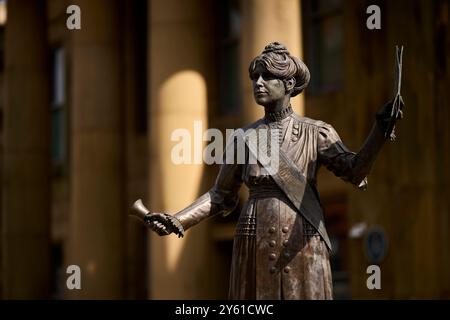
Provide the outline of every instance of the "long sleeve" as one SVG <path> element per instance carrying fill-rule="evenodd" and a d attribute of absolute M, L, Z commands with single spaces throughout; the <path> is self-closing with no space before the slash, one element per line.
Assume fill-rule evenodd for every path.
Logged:
<path fill-rule="evenodd" d="M 224 153 L 224 164 L 222 164 L 214 185 L 208 192 L 204 194 L 190 205 L 174 215 L 181 223 L 185 230 L 197 224 L 207 218 L 220 214 L 225 215 L 235 209 L 239 201 L 238 192 L 242 184 L 242 164 L 237 164 L 237 160 L 232 164 L 225 163 L 226 156 Z M 230 146 L 236 148 L 235 144 L 230 144 Z"/>
<path fill-rule="evenodd" d="M 331 125 L 324 123 L 319 127 L 318 138 L 318 160 L 337 176 L 357 186 L 361 189 L 367 189 L 367 177 L 379 151 L 386 140 L 378 123 L 375 122 L 359 153 L 355 153 L 349 150 L 343 143 L 337 133 Z"/>

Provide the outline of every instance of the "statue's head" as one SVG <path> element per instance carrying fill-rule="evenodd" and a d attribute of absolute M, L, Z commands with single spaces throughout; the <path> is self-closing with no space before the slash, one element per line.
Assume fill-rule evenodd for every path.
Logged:
<path fill-rule="evenodd" d="M 287 49 L 283 44 L 277 42 L 273 42 L 268 44 L 260 55 L 253 59 L 249 67 L 249 74 L 250 78 L 253 82 L 253 89 L 255 100 L 259 105 L 268 106 L 281 99 L 289 98 L 297 95 L 303 91 L 308 85 L 310 78 L 310 74 L 306 65 L 298 58 L 290 55 Z"/>

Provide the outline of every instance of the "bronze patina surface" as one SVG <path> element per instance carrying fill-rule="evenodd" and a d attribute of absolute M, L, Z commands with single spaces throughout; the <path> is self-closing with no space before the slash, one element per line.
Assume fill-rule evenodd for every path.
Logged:
<path fill-rule="evenodd" d="M 238 204 L 238 191 L 244 183 L 249 189 L 249 198 L 243 206 L 235 232 L 229 292 L 229 299 L 332 299 L 332 282 L 329 253 L 332 248 L 326 230 L 316 182 L 317 171 L 322 165 L 339 177 L 364 190 L 367 186 L 367 176 L 377 155 L 387 138 L 391 137 L 395 122 L 402 114 L 403 101 L 399 98 L 383 106 L 376 116 L 371 130 L 359 153 L 352 152 L 345 146 L 332 126 L 324 122 L 303 117 L 294 113 L 290 104 L 290 98 L 299 94 L 307 87 L 310 77 L 308 69 L 300 59 L 292 56 L 282 44 L 275 42 L 267 45 L 262 53 L 251 62 L 249 72 L 253 85 L 255 101 L 265 108 L 265 116 L 242 130 L 268 128 L 277 131 L 280 154 L 280 171 L 271 175 L 261 163 L 223 163 L 213 187 L 193 203 L 173 216 L 163 213 L 148 213 L 143 209 L 136 208 L 144 212 L 146 224 L 161 236 L 174 232 L 180 236 L 188 229 L 209 217 L 231 212 Z M 236 144 L 231 144 L 228 148 L 236 148 Z"/>

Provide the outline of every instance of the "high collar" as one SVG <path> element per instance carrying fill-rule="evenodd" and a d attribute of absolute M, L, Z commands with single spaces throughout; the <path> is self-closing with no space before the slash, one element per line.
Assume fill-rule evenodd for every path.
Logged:
<path fill-rule="evenodd" d="M 264 118 L 269 122 L 274 122 L 281 121 L 289 116 L 293 113 L 293 110 L 290 104 L 289 106 L 279 111 L 275 112 L 273 112 L 265 111 L 265 115 Z"/>

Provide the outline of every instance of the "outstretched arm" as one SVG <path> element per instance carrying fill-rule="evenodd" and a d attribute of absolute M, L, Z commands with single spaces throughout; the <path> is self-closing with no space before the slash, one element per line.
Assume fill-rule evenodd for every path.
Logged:
<path fill-rule="evenodd" d="M 221 167 L 213 187 L 190 205 L 172 216 L 162 213 L 153 213 L 148 224 L 150 228 L 161 236 L 170 234 L 174 229 L 169 222 L 170 219 L 175 220 L 175 225 L 181 225 L 181 228 L 185 230 L 199 223 L 205 219 L 220 214 L 226 215 L 234 210 L 238 203 L 238 192 L 242 184 L 242 169 L 243 165 L 234 160 L 234 164 L 224 163 Z M 236 143 L 231 143 L 227 148 L 235 148 L 234 155 L 236 155 Z M 223 156 L 225 162 L 228 149 Z"/>
<path fill-rule="evenodd" d="M 241 173 L 242 175 L 242 165 L 236 164 L 223 164 L 216 179 L 214 186 L 206 193 L 189 206 L 174 215 L 181 223 L 185 230 L 197 224 L 207 218 L 220 214 L 225 215 L 234 210 L 237 205 L 239 200 L 238 196 L 238 192 L 242 184 Z"/>
<path fill-rule="evenodd" d="M 242 165 L 233 165 L 223 164 L 220 170 L 213 187 L 190 205 L 173 216 L 165 213 L 150 213 L 142 204 L 139 199 L 133 207 L 134 213 L 151 229 L 161 236 L 169 235 L 174 232 L 181 238 L 187 229 L 199 223 L 206 218 L 221 214 L 225 215 L 234 210 L 238 203 L 238 192 L 242 183 L 241 178 L 241 170 Z M 139 208 L 135 208 L 138 201 L 140 203 Z"/>
<path fill-rule="evenodd" d="M 179 220 L 185 231 L 186 230 L 207 218 L 220 214 L 225 215 L 229 213 L 235 209 L 239 201 L 238 191 L 242 185 L 242 175 L 243 165 L 235 161 L 232 163 L 226 163 L 227 158 L 226 154 L 230 152 L 236 157 L 237 153 L 237 146 L 235 141 L 228 144 L 223 157 L 223 161 L 213 187 L 189 206 L 175 214 L 173 217 Z"/>

